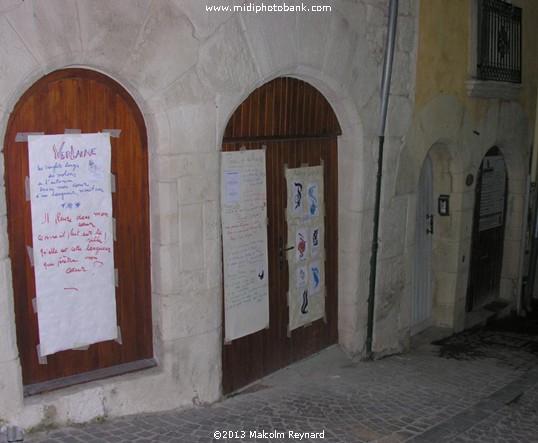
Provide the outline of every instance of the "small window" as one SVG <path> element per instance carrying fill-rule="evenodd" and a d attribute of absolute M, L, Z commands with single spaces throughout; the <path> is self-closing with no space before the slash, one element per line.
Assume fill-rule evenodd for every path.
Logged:
<path fill-rule="evenodd" d="M 521 83 L 522 79 L 521 73 L 522 55 L 521 39 L 522 31 L 522 9 L 511 4 L 500 0 L 478 0 L 477 21 L 477 79 L 498 81 L 514 83 Z"/>

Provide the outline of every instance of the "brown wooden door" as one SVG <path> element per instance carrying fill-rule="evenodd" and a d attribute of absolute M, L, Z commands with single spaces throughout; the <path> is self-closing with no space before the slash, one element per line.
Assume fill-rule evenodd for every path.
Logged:
<path fill-rule="evenodd" d="M 475 204 L 473 222 L 473 232 L 471 248 L 471 258 L 466 305 L 468 311 L 479 308 L 496 299 L 499 295 L 502 267 L 508 184 L 506 166 L 501 153 L 497 147 L 493 147 L 486 154 L 479 169 L 475 191 Z"/>
<path fill-rule="evenodd" d="M 146 131 L 142 116 L 135 102 L 119 84 L 99 73 L 81 69 L 67 69 L 52 73 L 38 81 L 23 95 L 12 112 L 7 129 L 4 144 L 8 214 L 8 228 L 14 289 L 18 347 L 22 365 L 23 383 L 27 386 L 151 358 L 152 350 L 149 227 L 149 206 Z M 34 272 L 27 253 L 27 246 L 32 246 L 31 206 L 25 197 L 25 179 L 28 175 L 28 143 L 15 141 L 18 133 L 41 132 L 48 134 L 63 134 L 66 129 L 80 129 L 82 133 L 101 132 L 105 129 L 121 129 L 120 138 L 111 138 L 111 169 L 116 178 L 116 190 L 113 194 L 113 215 L 116 220 L 116 240 L 114 246 L 114 262 L 118 272 L 118 283 L 116 291 L 117 318 L 121 331 L 122 345 L 114 340 L 91 345 L 86 351 L 70 350 L 47 356 L 47 364 L 39 364 L 36 347 L 39 343 L 37 317 L 32 306 L 32 299 L 36 298 Z"/>
<path fill-rule="evenodd" d="M 222 150 L 229 151 L 266 147 L 266 170 L 268 230 L 269 292 L 269 328 L 223 345 L 223 392 L 228 393 L 337 342 L 337 159 L 337 135 L 341 133 L 337 119 L 325 98 L 311 86 L 297 79 L 279 78 L 254 91 L 232 116 L 226 130 Z M 285 167 L 297 168 L 305 165 L 312 166 L 323 165 L 324 173 L 326 280 L 326 319 L 317 320 L 308 326 L 295 329 L 288 335 L 288 265 L 286 260 L 281 264 L 279 249 L 294 242 L 287 238 L 287 226 L 285 212 L 287 201 Z"/>

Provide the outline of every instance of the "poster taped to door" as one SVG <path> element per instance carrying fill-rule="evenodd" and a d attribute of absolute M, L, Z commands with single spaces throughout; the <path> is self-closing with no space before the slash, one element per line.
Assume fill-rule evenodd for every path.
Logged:
<path fill-rule="evenodd" d="M 479 231 L 482 231 L 499 227 L 504 224 L 504 211 L 506 187 L 506 168 L 503 156 L 487 156 L 483 158 L 482 171 L 480 201 L 479 224 Z"/>
<path fill-rule="evenodd" d="M 292 248 L 288 253 L 289 283 L 288 301 L 289 305 L 289 331 L 325 317 L 325 252 L 323 247 L 324 227 L 324 199 L 323 166 L 291 168 L 286 170 L 286 180 L 288 192 L 288 208 L 287 212 L 288 242 L 293 241 Z"/>
<path fill-rule="evenodd" d="M 225 332 L 225 343 L 256 332 L 269 326 L 269 297 L 268 274 L 267 229 L 266 186 L 265 151 L 261 149 L 221 153 L 221 211 L 223 246 L 224 290 Z"/>
<path fill-rule="evenodd" d="M 28 136 L 30 190 L 32 219 L 32 231 L 38 324 L 41 356 L 45 356 L 64 350 L 78 348 L 117 337 L 117 325 L 114 274 L 111 184 L 110 176 L 111 158 L 110 137 L 106 133 L 76 135 L 70 134 Z"/>

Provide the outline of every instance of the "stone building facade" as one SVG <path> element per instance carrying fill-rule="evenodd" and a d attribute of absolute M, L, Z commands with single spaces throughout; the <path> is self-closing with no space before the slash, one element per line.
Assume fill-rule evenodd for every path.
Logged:
<path fill-rule="evenodd" d="M 212 6 L 246 6 L 242 2 L 186 0 L 46 0 L 1 0 L 0 5 L 0 57 L 2 61 L 0 123 L 3 136 L 14 106 L 27 89 L 44 75 L 68 67 L 80 67 L 105 74 L 123 86 L 141 109 L 148 134 L 151 243 L 151 268 L 154 368 L 24 398 L 15 319 L 4 180 L 0 194 L 0 423 L 27 427 L 49 422 L 82 422 L 101 416 L 116 416 L 216 402 L 221 396 L 223 322 L 219 158 L 224 130 L 232 113 L 254 89 L 281 75 L 305 80 L 323 94 L 337 115 L 342 132 L 338 140 L 338 342 L 349 355 L 360 359 L 365 353 L 380 108 L 380 85 L 387 28 L 388 0 L 329 1 L 330 9 L 320 12 L 262 12 L 210 10 Z M 463 329 L 468 264 L 473 208 L 473 189 L 465 186 L 465 175 L 476 173 L 485 152 L 493 145 L 500 145 L 507 162 L 510 181 L 505 251 L 513 260 L 504 260 L 500 296 L 515 303 L 526 171 L 535 105 L 536 80 L 527 81 L 515 101 L 468 99 L 463 88 L 468 77 L 467 52 L 455 53 L 461 42 L 449 39 L 445 51 L 458 62 L 447 67 L 444 59 L 431 58 L 440 40 L 431 38 L 432 31 L 450 33 L 446 25 L 432 24 L 440 7 L 467 31 L 457 34 L 465 43 L 472 13 L 464 2 L 400 0 L 393 73 L 386 134 L 373 340 L 374 355 L 381 356 L 402 351 L 409 345 L 418 178 L 428 151 L 434 160 L 434 194 L 450 194 L 451 217 L 436 218 L 433 315 L 430 323 L 458 330 Z M 529 1 L 521 1 L 531 14 L 538 13 Z M 525 64 L 525 79 L 537 66 Z M 0 155 L 0 171 L 4 171 L 4 160 Z M 450 8 L 455 2 L 461 7 L 459 11 Z"/>

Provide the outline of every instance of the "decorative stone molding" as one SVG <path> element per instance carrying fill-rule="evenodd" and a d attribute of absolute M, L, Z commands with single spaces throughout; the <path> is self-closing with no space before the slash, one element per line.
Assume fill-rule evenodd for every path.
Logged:
<path fill-rule="evenodd" d="M 522 84 L 494 81 L 472 80 L 468 80 L 466 83 L 467 96 L 475 98 L 511 100 L 516 100 L 522 88 Z"/>

